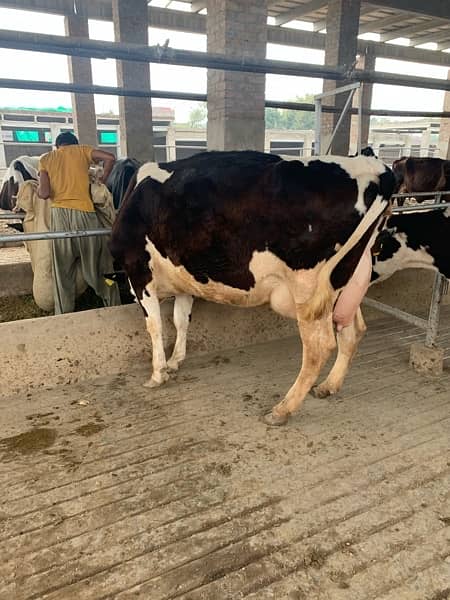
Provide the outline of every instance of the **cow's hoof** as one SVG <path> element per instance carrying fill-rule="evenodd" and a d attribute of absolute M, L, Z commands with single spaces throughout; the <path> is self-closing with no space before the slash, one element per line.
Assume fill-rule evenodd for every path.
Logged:
<path fill-rule="evenodd" d="M 143 387 L 153 388 L 158 387 L 166 382 L 169 378 L 169 374 L 166 372 L 162 372 L 159 377 L 160 378 L 156 379 L 152 376 L 152 378 L 143 384 L 145 386 Z"/>
<path fill-rule="evenodd" d="M 316 398 L 325 398 L 333 394 L 333 392 L 331 392 L 329 388 L 321 385 L 318 385 L 311 388 L 310 393 Z"/>
<path fill-rule="evenodd" d="M 167 368 L 169 372 L 174 372 L 178 371 L 180 364 L 177 360 L 175 360 L 169 359 L 167 362 Z"/>
<path fill-rule="evenodd" d="M 272 412 L 265 414 L 263 418 L 264 423 L 270 426 L 282 426 L 286 424 L 288 422 L 289 418 L 289 414 L 279 415 L 280 414 L 275 414 Z"/>

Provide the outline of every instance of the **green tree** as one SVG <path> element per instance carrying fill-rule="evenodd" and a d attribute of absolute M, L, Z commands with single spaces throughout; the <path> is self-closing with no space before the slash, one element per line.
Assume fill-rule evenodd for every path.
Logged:
<path fill-rule="evenodd" d="M 267 108 L 265 112 L 265 116 L 266 128 L 271 129 L 290 129 L 303 130 L 314 129 L 314 123 L 315 121 L 314 112 L 283 109 Z M 292 102 L 307 103 L 314 103 L 313 94 L 307 94 L 301 97 L 296 97 Z"/>
<path fill-rule="evenodd" d="M 207 114 L 207 108 L 205 103 L 200 103 L 190 111 L 188 119 L 188 123 L 189 127 L 194 128 L 203 128 L 206 126 Z"/>

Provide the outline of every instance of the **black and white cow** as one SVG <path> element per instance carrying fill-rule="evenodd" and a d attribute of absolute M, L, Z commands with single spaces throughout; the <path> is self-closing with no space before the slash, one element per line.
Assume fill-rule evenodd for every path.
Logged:
<path fill-rule="evenodd" d="M 379 246 L 379 251 L 373 257 L 372 284 L 386 280 L 397 271 L 409 268 L 424 268 L 438 271 L 445 277 L 450 279 L 450 208 L 391 215 L 387 222 L 387 228 L 380 234 L 379 239 L 375 242 L 375 246 Z M 338 345 L 338 355 L 335 363 L 324 382 L 314 388 L 312 393 L 319 397 L 323 397 L 334 394 L 341 388 L 351 362 L 366 328 L 360 309 L 351 325 L 343 329 Z"/>
<path fill-rule="evenodd" d="M 31 156 L 20 156 L 10 164 L 3 178 L 0 190 L 0 209 L 11 210 L 15 207 L 17 195 L 19 190 L 19 186 L 26 181 L 31 180 L 37 180 L 38 176 L 38 171 L 39 157 Z"/>
<path fill-rule="evenodd" d="M 158 386 L 168 379 L 168 369 L 177 369 L 186 352 L 186 337 L 193 296 L 220 303 L 249 307 L 269 303 L 276 312 L 297 320 L 303 345 L 303 363 L 298 377 L 285 397 L 266 418 L 270 424 L 282 424 L 297 410 L 316 379 L 322 366 L 336 344 L 333 326 L 333 306 L 341 290 L 349 281 L 366 249 L 373 241 L 388 206 L 394 183 L 393 173 L 377 159 L 365 157 L 315 157 L 303 162 L 279 160 L 276 156 L 250 151 L 237 152 L 206 152 L 184 160 L 160 165 L 173 174 L 162 183 L 149 175 L 146 164 L 137 172 L 137 185 L 129 191 L 113 227 L 111 252 L 127 273 L 137 298 L 143 309 L 153 348 L 153 371 L 148 386 Z M 159 300 L 175 295 L 174 320 L 178 336 L 172 356 L 167 362 L 164 351 Z"/>

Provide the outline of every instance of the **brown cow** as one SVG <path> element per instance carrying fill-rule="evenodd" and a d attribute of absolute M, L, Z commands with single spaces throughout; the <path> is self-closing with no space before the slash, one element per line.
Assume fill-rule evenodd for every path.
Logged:
<path fill-rule="evenodd" d="M 437 158 L 423 158 L 403 157 L 394 161 L 392 167 L 397 183 L 397 193 L 414 193 L 440 191 L 450 189 L 450 161 Z M 417 202 L 421 202 L 434 196 L 420 196 L 416 198 Z M 399 202 L 400 206 L 404 202 Z"/>

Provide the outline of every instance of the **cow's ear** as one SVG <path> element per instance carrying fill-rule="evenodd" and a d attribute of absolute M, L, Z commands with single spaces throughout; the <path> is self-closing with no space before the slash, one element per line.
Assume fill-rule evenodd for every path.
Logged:
<path fill-rule="evenodd" d="M 394 192 L 396 184 L 396 179 L 393 172 L 387 166 L 385 172 L 380 175 L 379 180 L 379 190 L 384 199 L 389 200 Z"/>

